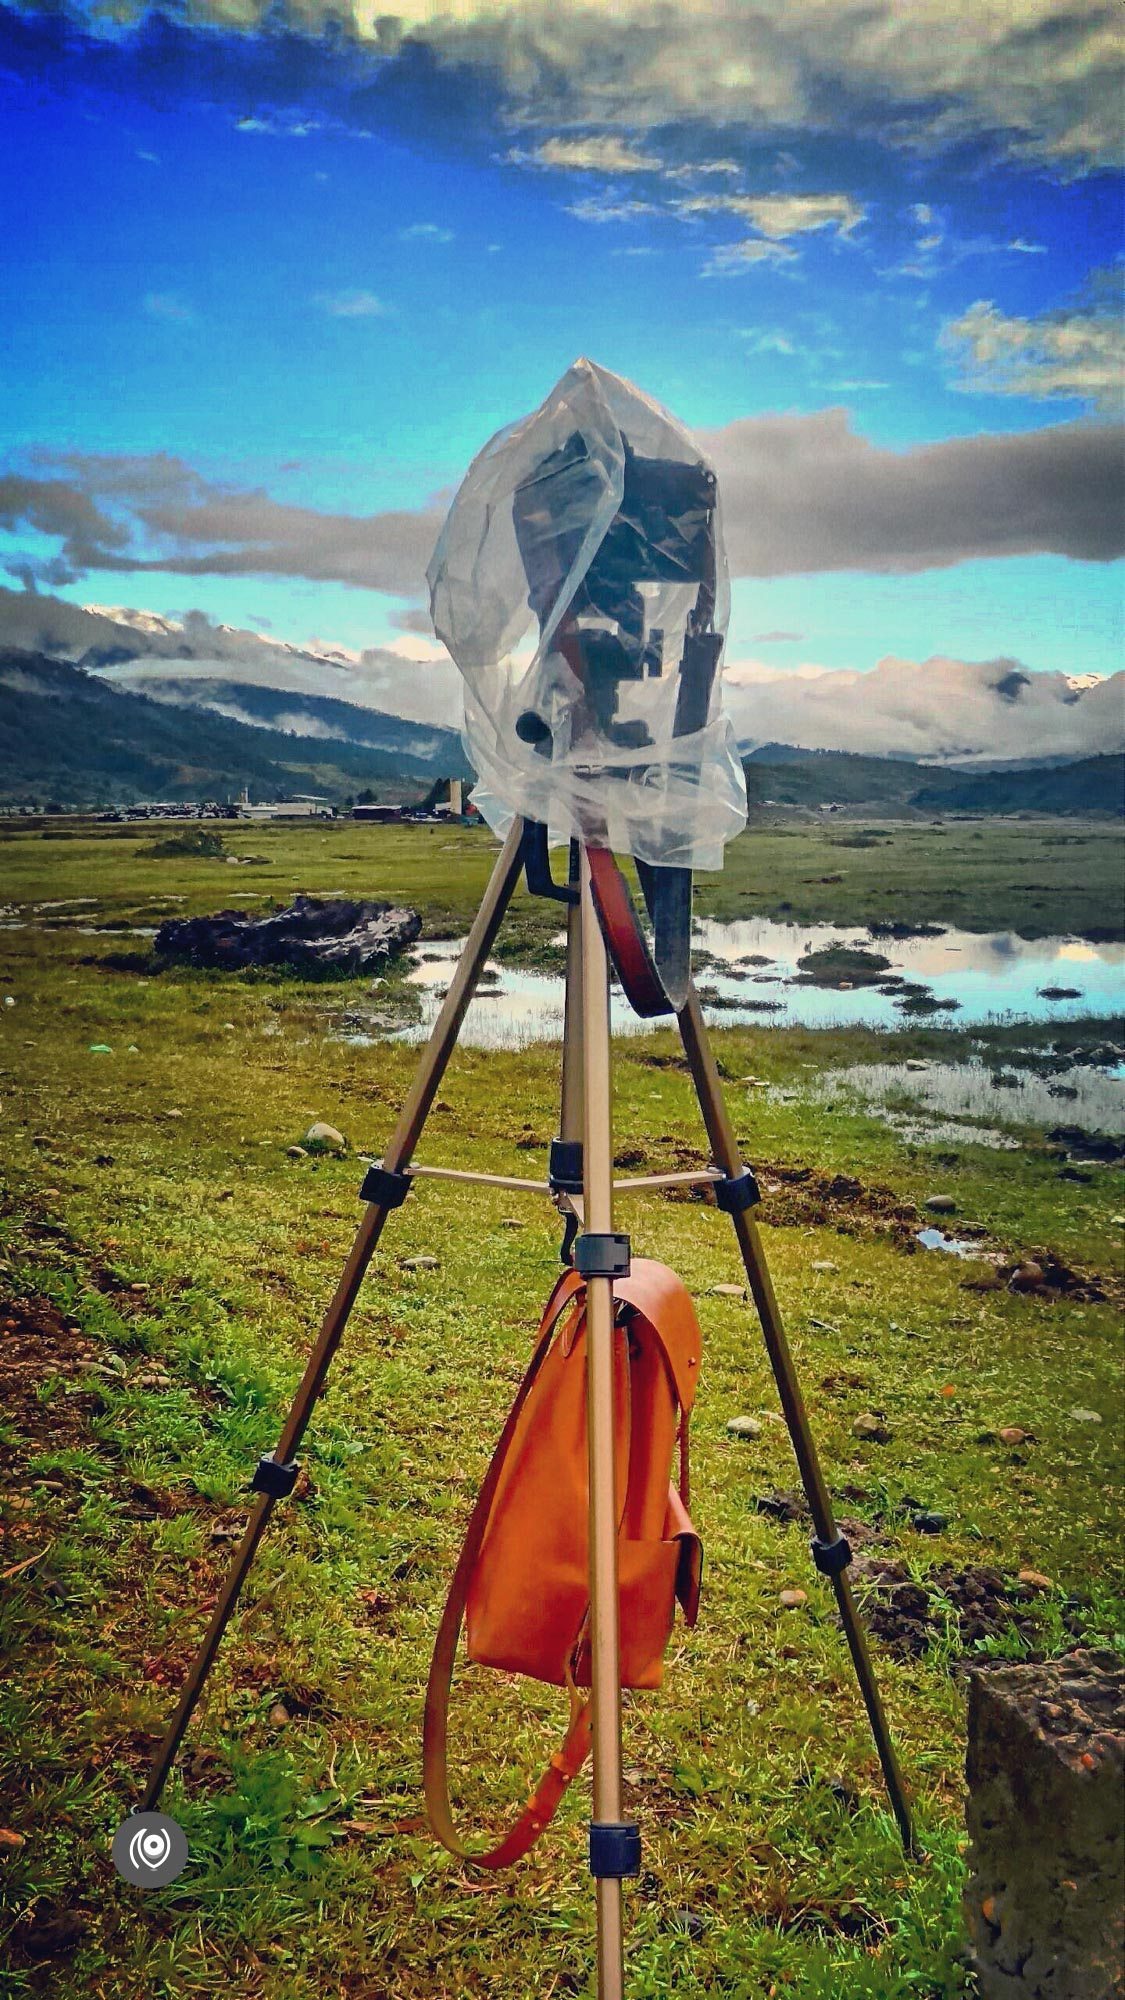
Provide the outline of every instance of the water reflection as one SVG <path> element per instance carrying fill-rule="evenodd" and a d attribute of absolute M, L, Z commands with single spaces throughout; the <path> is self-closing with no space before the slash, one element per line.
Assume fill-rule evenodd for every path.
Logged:
<path fill-rule="evenodd" d="M 1122 1009 L 1125 945 L 1092 945 L 1065 938 L 1025 940 L 1012 933 L 978 934 L 949 929 L 936 936 L 890 939 L 828 925 L 791 925 L 759 919 L 726 923 L 703 918 L 695 923 L 696 977 L 711 1025 L 744 1025 L 895 1028 L 904 1022 L 903 994 L 887 984 L 897 978 L 930 994 L 939 1005 L 930 1018 L 963 1026 L 1004 1018 L 1032 1021 L 1111 1013 Z M 488 989 L 471 1002 L 461 1034 L 465 1045 L 516 1049 L 534 1041 L 560 1039 L 563 1025 L 563 983 L 558 975 L 490 964 Z M 402 1039 L 420 1041 L 429 1033 L 464 940 L 455 940 L 418 953 L 409 980 L 422 991 L 421 1019 L 400 1031 Z M 891 962 L 876 984 L 859 984 L 845 976 L 826 984 L 801 983 L 799 961 L 815 953 L 842 947 L 876 953 Z M 615 1035 L 644 1032 L 647 1028 L 615 993 L 611 1018 Z M 1064 989 L 1065 999 L 1047 997 Z"/>

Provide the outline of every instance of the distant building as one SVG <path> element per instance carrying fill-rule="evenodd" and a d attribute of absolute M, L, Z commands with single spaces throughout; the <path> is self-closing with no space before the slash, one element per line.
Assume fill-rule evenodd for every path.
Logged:
<path fill-rule="evenodd" d="M 335 816 L 335 809 L 331 801 L 325 797 L 316 795 L 295 795 L 292 799 L 254 805 L 250 804 L 245 789 L 238 808 L 239 817 L 255 821 L 262 821 L 289 818 L 331 818 Z"/>

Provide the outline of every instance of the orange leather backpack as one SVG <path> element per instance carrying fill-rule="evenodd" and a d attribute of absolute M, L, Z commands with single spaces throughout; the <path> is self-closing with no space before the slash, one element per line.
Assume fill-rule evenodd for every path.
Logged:
<path fill-rule="evenodd" d="M 544 1312 L 529 1367 L 515 1398 L 472 1514 L 436 1640 L 426 1696 L 423 1751 L 425 1793 L 431 1827 L 448 1850 L 484 1868 L 498 1868 L 521 1858 L 539 1838 L 591 1748 L 590 1703 L 578 1691 L 589 1686 L 588 1510 L 585 1279 L 572 1268 L 559 1277 Z M 690 1626 L 696 1621 L 702 1563 L 702 1547 L 689 1519 L 687 1429 L 700 1369 L 702 1338 L 691 1299 L 677 1274 L 657 1262 L 634 1258 L 630 1276 L 614 1280 L 618 1586 L 622 1686 L 659 1687 L 677 1599 Z M 450 1687 L 463 1618 L 469 1660 L 570 1689 L 571 1713 L 567 1734 L 523 1811 L 504 1837 L 487 1850 L 466 1848 L 454 1826 L 448 1795 L 446 1747 Z M 678 1477 L 669 1477 L 678 1445 Z"/>

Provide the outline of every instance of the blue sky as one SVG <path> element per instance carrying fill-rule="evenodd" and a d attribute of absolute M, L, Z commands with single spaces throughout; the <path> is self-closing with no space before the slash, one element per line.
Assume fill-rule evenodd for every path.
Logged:
<path fill-rule="evenodd" d="M 490 432 L 533 407 L 580 352 L 628 376 L 668 405 L 713 448 L 728 506 L 733 576 L 732 659 L 867 670 L 883 657 L 1017 658 L 1029 668 L 1108 673 L 1119 665 L 1121 485 L 1105 450 L 1120 421 L 1119 15 L 1099 0 L 1060 11 L 1047 0 L 876 0 L 869 6 L 687 4 L 673 16 L 648 6 L 416 5 L 376 29 L 367 13 L 256 11 L 251 0 L 232 27 L 202 5 L 138 10 L 114 28 L 86 11 L 0 10 L 0 272 L 6 305 L 0 412 L 9 450 L 0 473 L 0 563 L 29 588 L 178 615 L 189 609 L 293 641 L 386 646 L 419 612 L 424 564 L 447 496 Z M 827 497 L 819 456 L 826 412 L 846 412 L 847 456 Z M 795 533 L 761 534 L 760 519 L 773 505 L 775 466 Z M 925 448 L 963 441 L 937 482 Z M 1044 433 L 1032 473 L 1010 440 Z"/>

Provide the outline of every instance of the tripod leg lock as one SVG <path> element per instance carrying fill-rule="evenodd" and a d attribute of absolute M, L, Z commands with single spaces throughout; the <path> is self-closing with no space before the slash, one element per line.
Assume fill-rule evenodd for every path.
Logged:
<path fill-rule="evenodd" d="M 846 1536 L 838 1535 L 832 1542 L 826 1542 L 815 1536 L 811 1541 L 810 1548 L 815 1567 L 825 1576 L 834 1577 L 843 1573 L 853 1560 L 853 1553 Z"/>
<path fill-rule="evenodd" d="M 740 1213 L 759 1203 L 761 1198 L 760 1189 L 752 1170 L 746 1169 L 736 1177 L 726 1176 L 713 1182 L 712 1187 L 716 1204 L 723 1211 L 732 1214 Z"/>
<path fill-rule="evenodd" d="M 548 1183 L 552 1193 L 582 1194 L 584 1186 L 583 1175 L 583 1147 L 581 1141 L 553 1138 L 550 1143 L 548 1171 Z"/>
<path fill-rule="evenodd" d="M 401 1173 L 385 1169 L 380 1161 L 370 1166 L 361 1187 L 359 1199 L 390 1210 L 403 1204 L 411 1189 L 413 1176 L 409 1173 Z"/>
<path fill-rule="evenodd" d="M 251 1490 L 267 1494 L 274 1499 L 288 1497 L 294 1490 L 300 1467 L 296 1461 L 284 1462 L 278 1461 L 270 1454 L 260 1458 L 250 1484 Z"/>
<path fill-rule="evenodd" d="M 626 1234 L 612 1233 L 584 1232 L 578 1236 L 574 1246 L 574 1267 L 585 1277 L 628 1277 L 630 1270 L 630 1239 Z"/>
<path fill-rule="evenodd" d="M 639 1874 L 641 1865 L 641 1843 L 639 1826 L 633 1823 L 603 1822 L 591 1821 L 589 1828 L 589 1870 L 595 1878 L 621 1878 Z"/>

